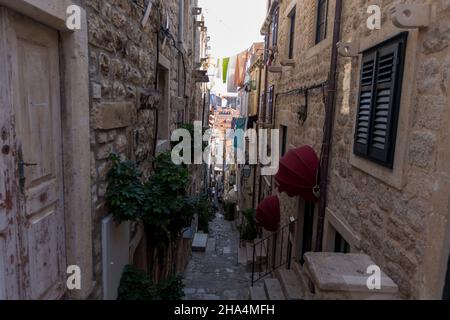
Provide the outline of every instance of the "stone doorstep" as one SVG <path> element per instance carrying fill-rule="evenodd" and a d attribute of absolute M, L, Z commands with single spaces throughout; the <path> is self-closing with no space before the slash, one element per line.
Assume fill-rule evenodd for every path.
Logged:
<path fill-rule="evenodd" d="M 267 297 L 268 295 L 269 300 L 277 301 L 278 300 L 286 300 L 285 296 L 284 295 L 283 290 L 279 281 L 279 280 L 271 278 L 272 279 L 265 279 L 264 282 L 264 287 L 266 291 Z"/>
<path fill-rule="evenodd" d="M 265 289 L 261 287 L 250 287 L 249 294 L 249 299 L 255 301 L 264 301 L 268 300 Z"/>
<path fill-rule="evenodd" d="M 280 268 L 276 273 L 282 287 L 284 293 L 287 300 L 304 300 L 305 292 L 305 288 L 298 274 L 293 270 L 289 270 L 284 268 Z"/>
<path fill-rule="evenodd" d="M 355 293 L 377 296 L 378 295 L 392 295 L 394 298 L 398 293 L 398 287 L 387 275 L 382 272 L 381 279 L 382 289 L 376 292 L 372 291 L 368 289 L 366 283 L 368 275 L 365 272 L 368 266 L 377 265 L 367 255 L 359 254 L 314 253 L 307 253 L 305 256 L 305 270 L 308 277 L 313 283 L 316 288 L 322 292 L 332 292 L 336 293 L 341 292 L 342 294 Z"/>
<path fill-rule="evenodd" d="M 208 234 L 196 233 L 192 244 L 192 251 L 197 252 L 205 252 L 206 250 L 208 239 Z"/>

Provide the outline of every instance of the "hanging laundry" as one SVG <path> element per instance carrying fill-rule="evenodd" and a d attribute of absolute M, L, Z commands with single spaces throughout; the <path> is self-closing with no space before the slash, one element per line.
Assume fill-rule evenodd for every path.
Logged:
<path fill-rule="evenodd" d="M 217 68 L 216 72 L 217 70 L 216 77 L 218 79 L 223 79 L 223 70 L 222 61 L 223 60 L 219 59 L 217 61 L 216 70 Z"/>
<path fill-rule="evenodd" d="M 236 64 L 235 81 L 235 85 L 238 87 L 243 87 L 245 82 L 245 78 L 247 65 L 248 54 L 248 50 L 246 50 L 237 55 L 237 60 Z"/>
<path fill-rule="evenodd" d="M 233 144 L 234 149 L 243 149 L 245 145 L 245 133 L 247 125 L 247 118 L 245 117 L 238 117 L 236 121 L 236 130 L 234 139 Z"/>
<path fill-rule="evenodd" d="M 224 85 L 227 81 L 227 77 L 229 65 L 230 59 L 228 56 L 228 58 L 224 58 L 222 61 L 222 78 Z"/>
<path fill-rule="evenodd" d="M 230 93 L 237 93 L 237 86 L 235 82 L 235 74 L 236 70 L 237 56 L 233 56 L 235 57 L 230 58 L 228 68 L 227 79 L 226 84 L 227 82 L 227 91 Z"/>

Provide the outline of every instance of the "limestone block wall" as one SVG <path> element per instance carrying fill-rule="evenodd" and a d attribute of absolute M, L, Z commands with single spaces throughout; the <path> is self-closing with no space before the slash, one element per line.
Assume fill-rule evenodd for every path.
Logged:
<path fill-rule="evenodd" d="M 450 111 L 449 89 L 450 23 L 450 4 L 447 0 L 428 1 L 436 7 L 437 16 L 428 28 L 409 30 L 398 134 L 394 170 L 387 170 L 377 165 L 358 158 L 353 154 L 353 142 L 359 87 L 360 57 L 350 58 L 339 57 L 337 102 L 334 127 L 327 215 L 333 215 L 333 228 L 347 230 L 352 236 L 352 251 L 367 253 L 399 286 L 401 293 L 408 298 L 441 298 L 450 247 L 449 232 L 450 167 L 449 162 L 450 148 L 448 144 Z M 334 1 L 329 2 L 327 39 L 314 46 L 314 22 L 316 1 L 297 1 L 297 21 L 294 58 L 297 64 L 291 71 L 285 70 L 282 75 L 271 74 L 269 84 L 275 84 L 276 93 L 322 82 L 328 77 L 334 9 Z M 304 95 L 293 95 L 277 97 L 275 129 L 280 125 L 288 125 L 288 146 L 297 147 L 310 143 L 320 155 L 324 117 L 324 103 L 320 88 L 310 92 L 309 99 L 308 117 L 304 124 L 298 121 L 298 106 L 304 103 Z M 388 13 L 390 5 L 404 1 L 373 1 L 382 8 L 382 29 L 372 31 L 367 28 L 366 21 L 368 17 L 366 1 L 351 0 L 344 2 L 342 21 L 342 40 L 347 41 L 360 41 L 362 49 L 371 47 L 402 31 L 393 25 Z M 284 12 L 293 7 L 291 1 L 283 1 L 280 9 L 279 56 L 286 52 L 289 23 Z M 290 215 L 297 216 L 299 211 L 298 199 L 290 199 L 282 194 L 281 199 L 284 224 Z M 408 3 L 424 3 L 419 1 L 405 1 Z"/>
<path fill-rule="evenodd" d="M 338 100 L 333 143 L 329 209 L 339 215 L 360 237 L 360 249 L 370 255 L 398 284 L 402 293 L 411 298 L 439 298 L 443 285 L 442 272 L 442 260 L 447 261 L 449 249 L 445 239 L 448 220 L 448 202 L 450 194 L 448 157 L 449 147 L 445 139 L 448 135 L 449 103 L 447 74 L 449 69 L 449 33 L 449 4 L 444 1 L 430 1 L 437 6 L 438 16 L 429 28 L 417 33 L 410 30 L 403 88 L 400 121 L 405 123 L 406 131 L 399 128 L 396 163 L 393 170 L 374 177 L 375 168 L 362 168 L 351 164 L 352 144 L 357 107 L 359 70 L 358 59 L 340 59 Z M 360 1 L 344 2 L 343 38 L 361 39 L 371 36 L 365 27 L 366 17 L 364 8 L 356 10 Z M 382 27 L 377 33 L 383 38 L 392 27 L 386 10 L 393 1 L 384 1 L 380 4 L 384 16 Z M 401 183 L 397 185 L 390 184 L 390 177 L 400 172 Z M 402 143 L 406 145 L 405 150 L 401 148 Z"/>
<path fill-rule="evenodd" d="M 94 266 L 93 274 L 97 285 L 92 297 L 99 297 L 101 290 L 101 221 L 108 213 L 105 204 L 105 195 L 107 187 L 106 178 L 110 165 L 107 160 L 109 153 L 113 152 L 138 162 L 147 176 L 151 170 L 145 162 L 153 156 L 155 135 L 155 108 L 160 107 L 162 97 L 155 92 L 156 56 L 157 50 L 156 33 L 158 29 L 160 16 L 154 6 L 147 24 L 143 28 L 141 24 L 148 1 L 144 0 L 86 0 L 89 29 L 89 43 L 91 106 L 91 155 L 92 203 Z M 186 0 L 183 44 L 178 43 L 180 0 L 160 1 L 163 5 L 162 24 L 165 25 L 166 13 L 169 18 L 169 29 L 179 47 L 183 50 L 187 74 L 185 96 L 179 84 L 184 80 L 179 52 L 172 46 L 169 39 L 160 49 L 160 63 L 170 68 L 168 79 L 170 90 L 168 94 L 170 101 L 169 125 L 168 132 L 172 132 L 180 122 L 201 119 L 201 87 L 192 80 L 192 71 L 198 55 L 195 50 L 200 48 L 194 45 L 199 38 L 194 37 L 194 17 L 191 13 L 191 7 L 196 6 L 196 0 Z"/>

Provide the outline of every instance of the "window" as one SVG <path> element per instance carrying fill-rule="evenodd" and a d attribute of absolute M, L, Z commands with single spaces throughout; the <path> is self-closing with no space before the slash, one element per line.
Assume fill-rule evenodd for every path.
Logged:
<path fill-rule="evenodd" d="M 267 95 L 268 100 L 267 103 L 267 107 L 266 122 L 270 124 L 273 120 L 274 99 L 274 86 L 272 86 L 269 88 L 268 97 Z"/>
<path fill-rule="evenodd" d="M 283 126 L 280 126 L 281 130 L 281 140 L 282 138 L 281 144 L 281 148 L 280 152 L 281 156 L 284 156 L 286 154 L 287 148 L 287 142 L 288 128 L 289 127 L 281 125 Z"/>
<path fill-rule="evenodd" d="M 269 35 L 267 35 L 269 34 L 265 35 L 265 43 L 264 60 L 265 64 L 267 64 L 269 60 Z"/>
<path fill-rule="evenodd" d="M 344 254 L 350 253 L 350 246 L 348 242 L 337 232 L 336 231 L 335 238 L 335 245 L 334 252 L 337 253 L 346 253 Z"/>
<path fill-rule="evenodd" d="M 392 169 L 393 167 L 396 137 L 401 95 L 407 32 L 400 35 L 364 52 L 362 60 L 359 100 L 359 105 L 357 114 L 354 147 L 354 153 Z"/>
<path fill-rule="evenodd" d="M 292 11 L 290 13 L 288 17 L 290 21 L 290 27 L 289 40 L 288 55 L 288 59 L 293 59 L 294 55 L 294 51 L 295 33 L 296 13 L 296 7 L 294 7 Z"/>
<path fill-rule="evenodd" d="M 328 5 L 328 0 L 317 0 L 317 15 L 316 36 L 316 44 L 320 43 L 320 42 L 326 38 L 327 27 Z"/>
<path fill-rule="evenodd" d="M 272 16 L 272 31 L 271 29 L 272 35 L 272 46 L 277 46 L 278 42 L 278 34 L 279 16 L 279 7 L 277 7 L 274 12 Z"/>

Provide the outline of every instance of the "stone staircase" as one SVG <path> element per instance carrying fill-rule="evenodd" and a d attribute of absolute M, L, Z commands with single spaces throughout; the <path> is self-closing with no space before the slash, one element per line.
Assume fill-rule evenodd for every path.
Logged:
<path fill-rule="evenodd" d="M 300 268 L 301 273 L 301 266 L 296 266 L 290 270 L 283 267 L 275 271 L 276 278 L 268 278 L 263 280 L 259 283 L 255 284 L 255 286 L 250 288 L 249 293 L 249 299 L 252 300 L 304 300 L 308 300 L 312 299 L 312 296 L 307 289 L 307 287 L 303 278 L 297 269 Z"/>
<path fill-rule="evenodd" d="M 267 242 L 263 242 L 259 239 L 256 239 L 254 243 L 257 243 L 255 253 L 255 272 L 260 272 L 264 271 L 266 267 L 268 254 L 267 253 Z M 246 266 L 247 272 L 252 272 L 253 266 L 253 250 L 254 244 L 249 242 L 239 248 L 238 253 L 238 263 Z"/>

